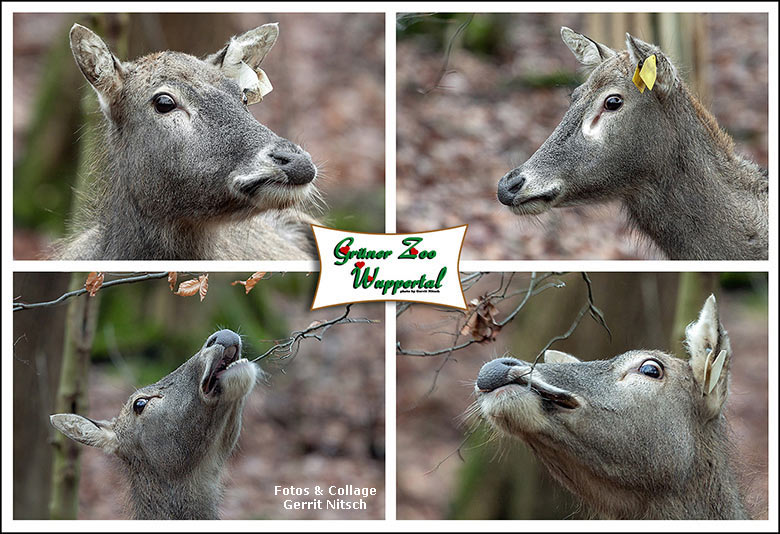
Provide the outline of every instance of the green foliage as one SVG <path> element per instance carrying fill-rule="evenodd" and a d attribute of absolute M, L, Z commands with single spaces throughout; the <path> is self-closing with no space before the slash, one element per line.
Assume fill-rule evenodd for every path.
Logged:
<path fill-rule="evenodd" d="M 357 189 L 342 195 L 337 199 L 327 199 L 328 207 L 325 216 L 325 225 L 341 229 L 380 233 L 384 231 L 385 223 L 384 188 L 373 187 L 369 189 Z"/>
<path fill-rule="evenodd" d="M 733 272 L 729 272 L 720 274 L 719 283 L 723 290 L 742 294 L 743 298 L 743 302 L 755 311 L 760 313 L 765 317 L 767 312 L 768 302 L 768 280 L 767 273 Z"/>
<path fill-rule="evenodd" d="M 578 87 L 583 81 L 579 75 L 573 71 L 556 71 L 551 73 L 525 73 L 519 76 L 506 80 L 503 88 L 507 89 L 528 88 L 532 89 L 558 87 Z"/>
<path fill-rule="evenodd" d="M 483 55 L 488 59 L 503 53 L 506 44 L 507 22 L 506 17 L 500 14 L 438 13 L 409 13 L 399 15 L 397 19 L 397 39 L 402 40 L 412 38 L 421 38 L 427 41 L 428 46 L 434 51 L 445 51 L 457 30 L 463 24 L 467 24 L 458 38 L 461 42 L 457 45 L 473 53 Z"/>

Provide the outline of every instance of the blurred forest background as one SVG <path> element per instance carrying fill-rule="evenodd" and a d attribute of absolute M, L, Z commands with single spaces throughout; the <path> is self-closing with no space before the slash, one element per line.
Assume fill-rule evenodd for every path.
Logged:
<path fill-rule="evenodd" d="M 503 14 L 401 14 L 397 20 L 397 216 L 399 232 L 429 230 L 470 223 L 462 254 L 464 259 L 663 259 L 662 253 L 650 242 L 634 239 L 616 202 L 597 207 L 560 208 L 536 217 L 518 218 L 496 200 L 496 184 L 505 173 L 526 161 L 550 135 L 569 107 L 571 91 L 583 81 L 577 61 L 560 38 L 560 27 L 566 25 L 618 50 L 625 50 L 625 31 L 659 46 L 672 57 L 684 78 L 725 130 L 734 137 L 738 151 L 766 168 L 767 164 L 768 92 L 768 15 L 745 13 L 694 14 L 601 13 Z"/>
<path fill-rule="evenodd" d="M 523 443 L 507 438 L 489 441 L 491 434 L 482 423 L 457 452 L 472 425 L 463 422 L 461 416 L 474 399 L 473 384 L 483 363 L 507 353 L 530 362 L 552 338 L 565 333 L 587 300 L 587 288 L 579 273 L 567 273 L 545 281 L 562 280 L 566 287 L 552 288 L 530 298 L 516 317 L 499 332 L 494 343 L 477 343 L 453 353 L 448 360 L 446 355 L 419 357 L 397 354 L 397 514 L 399 519 L 588 519 L 589 514 L 568 491 L 554 481 Z M 734 466 L 749 508 L 755 518 L 767 519 L 768 403 L 768 324 L 767 277 L 765 273 L 591 273 L 593 297 L 613 335 L 611 342 L 604 328 L 586 314 L 570 338 L 551 346 L 585 360 L 604 359 L 637 348 L 657 348 L 683 357 L 684 326 L 695 319 L 706 297 L 713 291 L 718 301 L 721 321 L 729 334 L 733 350 L 731 391 L 726 410 L 732 433 Z M 413 305 L 398 316 L 397 340 L 404 350 L 431 351 L 450 347 L 463 315 L 423 305 Z M 466 293 L 467 302 L 499 287 L 502 275 L 506 282 L 510 274 L 490 273 Z M 497 320 L 505 318 L 522 300 L 523 295 L 498 303 Z M 511 282 L 509 294 L 528 287 L 530 275 L 517 272 Z M 458 338 L 458 344 L 468 340 L 468 336 Z"/>
<path fill-rule="evenodd" d="M 155 51 L 170 49 L 201 56 L 218 50 L 231 36 L 269 22 L 280 22 L 280 38 L 262 65 L 275 89 L 262 103 L 249 108 L 257 119 L 275 132 L 306 147 L 320 169 L 318 183 L 328 206 L 320 220 L 331 227 L 376 233 L 384 230 L 384 68 L 384 14 L 298 14 L 270 13 L 200 14 L 194 13 L 89 15 L 64 13 L 38 14 L 14 14 L 13 68 L 14 244 L 15 259 L 39 259 L 53 240 L 64 235 L 77 201 L 73 189 L 82 190 L 90 179 L 87 167 L 92 150 L 99 149 L 99 138 L 95 132 L 102 119 L 95 96 L 73 60 L 68 41 L 68 31 L 75 21 L 93 29 L 106 40 L 120 60 L 132 59 Z"/>
<path fill-rule="evenodd" d="M 295 359 L 266 358 L 259 363 L 270 376 L 251 393 L 243 416 L 243 427 L 239 443 L 224 472 L 225 492 L 221 510 L 224 519 L 379 519 L 384 517 L 384 309 L 382 304 L 355 304 L 349 317 L 376 319 L 376 324 L 348 324 L 332 326 L 320 341 L 305 338 Z M 159 380 L 197 352 L 210 334 L 223 327 L 238 331 L 244 338 L 244 356 L 252 359 L 274 346 L 269 340 L 287 338 L 292 331 L 306 329 L 313 321 L 339 318 L 344 308 L 309 310 L 317 278 L 300 273 L 275 274 L 260 281 L 247 296 L 242 286 L 231 287 L 230 282 L 249 277 L 248 273 L 210 273 L 207 297 L 200 303 L 197 295 L 185 298 L 172 294 L 165 279 L 102 288 L 93 299 L 82 295 L 65 302 L 98 306 L 91 353 L 82 375 L 89 398 L 78 400 L 82 414 L 98 420 L 114 417 L 135 388 Z M 52 440 L 57 434 L 47 418 L 55 410 L 64 352 L 71 350 L 66 338 L 66 317 L 70 304 L 14 312 L 13 408 L 14 519 L 47 519 L 52 480 Z M 82 454 L 78 495 L 78 519 L 117 519 L 129 517 L 124 508 L 124 482 L 111 458 L 98 449 L 77 445 Z M 376 487 L 379 495 L 368 499 L 368 511 L 284 511 L 281 496 L 274 496 L 274 485 L 308 487 L 319 484 Z M 72 282 L 70 273 L 15 273 L 13 294 L 25 302 L 44 302 L 61 296 Z M 86 273 L 73 277 L 83 285 Z"/>

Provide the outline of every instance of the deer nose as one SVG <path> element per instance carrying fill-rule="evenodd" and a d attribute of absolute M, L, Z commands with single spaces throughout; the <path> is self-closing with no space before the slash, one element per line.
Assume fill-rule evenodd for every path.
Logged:
<path fill-rule="evenodd" d="M 207 347 L 217 344 L 221 345 L 226 348 L 236 346 L 240 347 L 241 343 L 240 336 L 231 330 L 227 329 L 223 329 L 211 335 L 206 344 Z"/>
<path fill-rule="evenodd" d="M 270 159 L 286 174 L 289 183 L 297 185 L 302 185 L 313 181 L 316 176 L 316 168 L 308 155 L 283 149 L 273 151 L 269 155 Z"/>
<path fill-rule="evenodd" d="M 476 385 L 480 390 L 487 391 L 491 391 L 514 381 L 514 379 L 508 377 L 509 370 L 515 367 L 528 365 L 514 358 L 499 358 L 489 362 L 484 365 L 479 372 Z"/>
<path fill-rule="evenodd" d="M 499 182 L 498 185 L 497 195 L 500 202 L 505 205 L 511 206 L 517 193 L 521 190 L 526 180 L 519 168 L 516 168 L 504 175 Z"/>

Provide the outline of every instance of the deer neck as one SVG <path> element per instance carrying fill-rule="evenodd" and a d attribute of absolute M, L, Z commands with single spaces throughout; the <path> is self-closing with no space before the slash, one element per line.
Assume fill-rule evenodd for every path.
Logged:
<path fill-rule="evenodd" d="M 684 89 L 677 97 L 681 102 L 674 103 L 668 108 L 678 110 L 669 119 L 673 124 L 671 141 L 658 148 L 657 156 L 648 167 L 641 186 L 627 194 L 624 200 L 632 222 L 647 235 L 672 259 L 756 259 L 767 254 L 767 182 L 757 166 L 734 153 L 732 140 L 720 129 L 712 116 Z"/>
<path fill-rule="evenodd" d="M 101 220 L 107 221 L 102 238 L 102 257 L 109 259 L 166 259 L 170 260 L 207 258 L 216 238 L 216 230 L 206 225 L 177 220 L 161 218 L 165 214 L 145 212 L 131 195 L 125 191 L 120 193 L 113 193 L 108 196 L 112 199 L 104 208 L 105 213 Z"/>
<path fill-rule="evenodd" d="M 699 445 L 692 469 L 684 484 L 679 487 L 677 492 L 667 495 L 662 492 L 657 492 L 654 501 L 649 508 L 654 512 L 657 518 L 676 519 L 751 519 L 744 506 L 735 477 L 731 468 L 729 458 L 730 450 L 726 436 L 726 423 L 722 419 L 715 422 L 709 439 L 700 439 Z"/>
<path fill-rule="evenodd" d="M 708 458 L 701 461 L 684 484 L 652 490 L 616 487 L 612 484 L 585 485 L 576 491 L 601 519 L 619 519 L 624 520 L 647 519 L 661 520 L 738 519 L 751 519 L 744 507 L 731 471 L 726 462 L 717 463 Z"/>
<path fill-rule="evenodd" d="M 718 458 L 709 457 L 701 459 L 698 463 L 695 478 L 689 481 L 690 488 L 686 495 L 689 501 L 688 505 L 689 509 L 699 510 L 703 518 L 716 519 L 751 519 L 743 504 L 734 475 L 730 467 L 726 447 L 722 445 L 718 445 L 721 450 Z"/>
<path fill-rule="evenodd" d="M 128 471 L 130 485 L 129 498 L 134 519 L 219 519 L 218 507 L 221 494 L 218 472 L 190 474 L 176 478 L 156 473 L 134 471 L 131 466 Z"/>
<path fill-rule="evenodd" d="M 715 421 L 712 428 L 705 431 L 710 433 L 708 437 L 699 436 L 699 446 L 687 475 L 680 480 L 670 480 L 669 485 L 662 487 L 633 488 L 619 487 L 613 483 L 596 485 L 590 484 L 583 486 L 582 496 L 603 519 L 685 519 L 689 520 L 710 519 L 751 519 L 744 506 L 729 460 L 730 451 L 726 437 L 726 424 L 724 420 Z"/>

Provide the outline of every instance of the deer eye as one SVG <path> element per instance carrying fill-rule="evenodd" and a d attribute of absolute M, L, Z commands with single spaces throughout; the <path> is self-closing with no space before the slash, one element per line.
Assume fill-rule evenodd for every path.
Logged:
<path fill-rule="evenodd" d="M 656 379 L 662 379 L 664 372 L 663 366 L 659 362 L 655 360 L 650 359 L 645 361 L 639 366 L 638 372 L 644 375 Z"/>
<path fill-rule="evenodd" d="M 140 415 L 148 403 L 148 399 L 146 398 L 139 398 L 134 401 L 133 406 L 133 411 L 134 411 L 136 415 Z"/>
<path fill-rule="evenodd" d="M 609 111 L 615 111 L 619 109 L 623 103 L 623 98 L 619 95 L 610 95 L 605 99 L 604 104 L 604 108 Z"/>
<path fill-rule="evenodd" d="M 175 101 L 172 96 L 166 93 L 162 93 L 155 96 L 153 100 L 154 106 L 156 111 L 162 114 L 167 113 L 176 109 L 177 105 Z"/>

